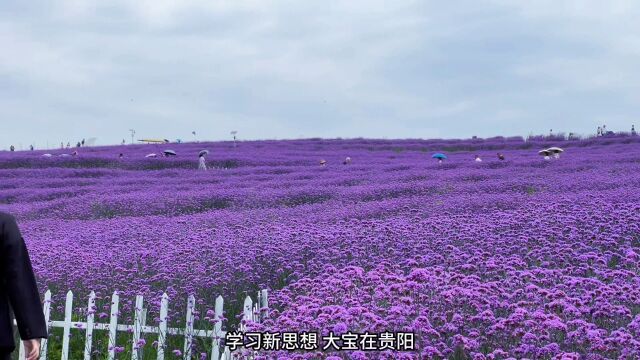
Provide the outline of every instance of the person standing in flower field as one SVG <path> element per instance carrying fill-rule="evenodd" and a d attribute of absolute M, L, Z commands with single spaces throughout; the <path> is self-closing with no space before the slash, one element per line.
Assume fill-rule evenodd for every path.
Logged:
<path fill-rule="evenodd" d="M 35 360 L 39 358 L 40 352 L 40 339 L 48 337 L 43 311 L 35 278 L 25 243 L 13 216 L 0 211 L 0 360 L 11 360 L 11 354 L 15 349 L 13 329 L 13 318 L 10 311 L 15 317 L 20 335 L 24 345 L 27 360 Z"/>
<path fill-rule="evenodd" d="M 198 170 L 207 170 L 207 168 L 204 156 L 205 156 L 205 153 L 200 153 L 199 156 Z"/>

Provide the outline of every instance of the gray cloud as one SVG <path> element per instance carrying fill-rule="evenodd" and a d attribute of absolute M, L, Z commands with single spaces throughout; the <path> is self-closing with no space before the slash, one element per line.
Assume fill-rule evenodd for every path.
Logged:
<path fill-rule="evenodd" d="M 640 27 L 637 23 L 640 7 L 633 2 L 559 1 L 518 2 L 498 1 L 444 3 L 423 1 L 353 1 L 349 2 L 149 0 L 139 1 L 10 1 L 0 3 L 0 120 L 7 131 L 0 132 L 0 148 L 34 142 L 40 146 L 95 136 L 102 143 L 113 143 L 127 137 L 129 127 L 135 128 L 140 136 L 189 139 L 191 129 L 208 139 L 228 139 L 230 130 L 238 130 L 240 138 L 345 137 L 453 137 L 515 135 L 553 131 L 588 133 L 605 121 L 610 129 L 628 130 L 640 108 L 639 94 Z"/>

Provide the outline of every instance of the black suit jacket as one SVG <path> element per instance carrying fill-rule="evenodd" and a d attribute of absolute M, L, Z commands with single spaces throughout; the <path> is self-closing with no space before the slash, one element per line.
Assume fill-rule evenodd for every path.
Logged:
<path fill-rule="evenodd" d="M 12 310 L 18 325 L 19 334 L 23 340 L 45 338 L 47 334 L 45 321 L 39 293 L 26 246 L 14 218 L 8 214 L 0 212 L 0 352 L 7 351 L 13 351 L 15 347 L 11 311 Z"/>

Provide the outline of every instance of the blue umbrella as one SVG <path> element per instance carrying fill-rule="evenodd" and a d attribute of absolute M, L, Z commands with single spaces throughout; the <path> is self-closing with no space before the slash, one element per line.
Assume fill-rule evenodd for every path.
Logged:
<path fill-rule="evenodd" d="M 447 157 L 447 156 L 441 153 L 437 153 L 432 155 L 432 158 L 439 159 L 439 160 L 446 159 Z"/>

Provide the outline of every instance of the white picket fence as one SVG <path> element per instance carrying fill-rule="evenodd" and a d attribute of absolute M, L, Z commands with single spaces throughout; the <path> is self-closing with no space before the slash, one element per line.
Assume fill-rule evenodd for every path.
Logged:
<path fill-rule="evenodd" d="M 93 347 L 93 334 L 95 330 L 109 331 L 108 354 L 108 360 L 116 359 L 117 332 L 127 332 L 132 334 L 132 343 L 135 347 L 139 342 L 143 333 L 151 333 L 158 334 L 157 355 L 157 360 L 165 360 L 165 346 L 167 335 L 175 335 L 184 336 L 183 359 L 192 359 L 192 346 L 194 337 L 208 338 L 212 340 L 210 360 L 234 360 L 233 354 L 226 348 L 221 352 L 221 340 L 225 338 L 226 331 L 222 330 L 223 302 L 222 295 L 216 298 L 214 310 L 216 321 L 213 330 L 204 330 L 194 329 L 194 315 L 195 299 L 193 295 L 188 297 L 185 324 L 185 328 L 169 328 L 166 321 L 169 307 L 169 298 L 166 293 L 161 296 L 159 322 L 157 326 L 146 326 L 146 317 L 147 309 L 143 307 L 145 301 L 141 295 L 136 296 L 133 325 L 118 324 L 119 306 L 119 296 L 117 292 L 112 295 L 111 302 L 110 319 L 109 323 L 99 323 L 95 321 L 95 292 L 91 292 L 88 299 L 86 321 L 82 322 L 72 321 L 73 294 L 70 290 L 66 295 L 64 320 L 58 321 L 50 319 L 51 311 L 51 291 L 45 292 L 43 308 L 48 330 L 52 328 L 63 328 L 61 360 L 69 360 L 70 329 L 80 329 L 85 330 L 84 360 L 90 360 Z M 257 295 L 257 300 L 255 304 L 249 295 L 245 298 L 242 319 L 259 323 L 267 315 L 268 303 L 268 295 L 267 290 L 260 290 Z M 42 339 L 40 360 L 47 360 L 47 349 L 49 340 Z M 132 350 L 131 360 L 139 360 L 144 347 Z M 25 350 L 22 342 L 19 347 L 19 360 L 25 360 Z"/>

